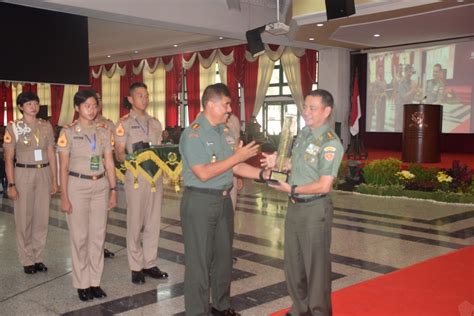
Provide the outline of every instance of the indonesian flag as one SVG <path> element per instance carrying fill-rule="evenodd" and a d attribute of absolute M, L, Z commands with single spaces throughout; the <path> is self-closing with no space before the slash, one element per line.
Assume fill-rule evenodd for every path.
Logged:
<path fill-rule="evenodd" d="M 361 111 L 360 102 L 359 91 L 358 80 L 357 71 L 356 69 L 355 76 L 353 90 L 351 101 L 350 127 L 350 133 L 354 136 L 358 134 L 359 132 L 359 120 L 361 116 Z"/>

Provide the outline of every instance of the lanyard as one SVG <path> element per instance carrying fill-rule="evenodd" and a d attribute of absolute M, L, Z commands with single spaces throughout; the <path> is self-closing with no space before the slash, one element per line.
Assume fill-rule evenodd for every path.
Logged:
<path fill-rule="evenodd" d="M 146 130 L 145 128 L 136 117 L 135 120 L 137 124 L 138 124 L 141 129 L 145 134 L 148 138 L 149 126 L 149 120 L 146 121 Z"/>
<path fill-rule="evenodd" d="M 92 141 L 91 139 L 88 135 L 84 134 L 85 137 L 89 143 L 91 148 L 95 153 L 96 149 L 96 143 L 97 145 L 96 138 L 96 134 L 94 133 Z"/>
<path fill-rule="evenodd" d="M 33 134 L 34 137 L 36 141 L 37 145 L 38 147 L 39 145 L 40 140 L 39 133 L 40 135 L 39 129 L 38 127 Z"/>

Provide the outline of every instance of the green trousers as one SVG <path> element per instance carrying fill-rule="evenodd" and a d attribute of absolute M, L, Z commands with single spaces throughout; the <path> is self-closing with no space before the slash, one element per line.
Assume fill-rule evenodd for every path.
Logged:
<path fill-rule="evenodd" d="M 293 303 L 290 313 L 294 315 L 332 315 L 331 292 L 331 260 L 330 251 L 333 210 L 332 202 L 328 196 L 314 201 L 306 203 L 294 204 L 290 201 L 288 207 L 285 222 L 285 243 L 284 250 L 285 274 L 289 293 Z"/>
<path fill-rule="evenodd" d="M 211 287 L 212 306 L 220 311 L 230 308 L 230 291 L 232 264 L 232 246 L 234 231 L 234 216 L 231 196 L 219 196 L 192 191 L 185 189 L 181 202 L 181 221 L 184 240 L 185 264 L 184 294 L 186 315 L 209 315 L 209 296 Z"/>

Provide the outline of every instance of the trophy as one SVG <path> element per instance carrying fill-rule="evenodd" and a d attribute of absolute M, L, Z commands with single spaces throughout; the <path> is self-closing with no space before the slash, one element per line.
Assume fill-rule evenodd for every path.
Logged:
<path fill-rule="evenodd" d="M 293 138 L 293 132 L 296 122 L 296 116 L 286 116 L 284 121 L 283 126 L 281 133 L 279 146 L 278 148 L 276 164 L 274 170 L 271 170 L 269 178 L 267 181 L 272 182 L 276 182 L 278 181 L 283 182 L 287 182 L 288 176 L 288 171 L 285 170 L 285 166 L 286 160 L 290 157 L 291 153 Z"/>

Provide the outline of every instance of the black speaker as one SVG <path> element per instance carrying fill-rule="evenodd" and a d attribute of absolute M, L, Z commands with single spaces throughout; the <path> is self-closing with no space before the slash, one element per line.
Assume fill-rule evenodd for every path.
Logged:
<path fill-rule="evenodd" d="M 265 52 L 264 46 L 261 37 L 261 33 L 265 30 L 265 26 L 263 26 L 258 28 L 250 30 L 246 32 L 246 36 L 249 50 L 253 57 L 257 57 Z"/>
<path fill-rule="evenodd" d="M 39 110 L 39 111 L 36 116 L 36 117 L 44 120 L 48 120 L 48 109 L 47 105 L 40 105 Z"/>
<path fill-rule="evenodd" d="M 325 0 L 327 20 L 345 17 L 355 14 L 355 5 L 354 0 Z"/>

